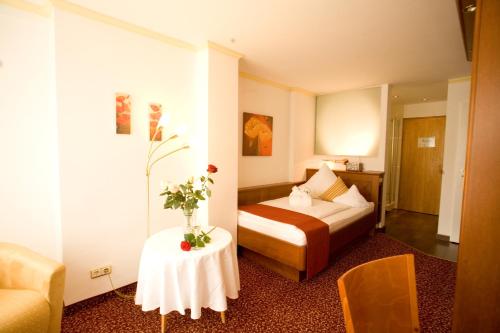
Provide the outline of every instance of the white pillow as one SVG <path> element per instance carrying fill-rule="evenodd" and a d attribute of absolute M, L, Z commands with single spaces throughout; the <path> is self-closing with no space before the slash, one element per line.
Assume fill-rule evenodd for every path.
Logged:
<path fill-rule="evenodd" d="M 368 207 L 369 205 L 368 201 L 361 195 L 356 185 L 352 185 L 348 191 L 341 195 L 334 198 L 332 202 L 348 205 L 353 207 L 360 208 Z"/>
<path fill-rule="evenodd" d="M 329 167 L 324 163 L 319 170 L 304 184 L 298 187 L 301 189 L 309 189 L 310 193 L 313 198 L 319 198 L 321 194 L 322 194 L 335 182 L 337 177 Z"/>

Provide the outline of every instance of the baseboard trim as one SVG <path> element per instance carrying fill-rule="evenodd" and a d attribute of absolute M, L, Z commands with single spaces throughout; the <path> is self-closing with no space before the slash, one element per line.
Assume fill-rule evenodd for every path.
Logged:
<path fill-rule="evenodd" d="M 436 239 L 443 241 L 449 242 L 450 240 L 450 236 L 440 234 L 436 234 Z"/>

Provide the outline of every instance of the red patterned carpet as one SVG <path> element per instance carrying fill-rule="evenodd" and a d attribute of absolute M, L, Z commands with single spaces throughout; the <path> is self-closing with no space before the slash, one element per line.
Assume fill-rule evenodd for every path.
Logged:
<path fill-rule="evenodd" d="M 168 332 L 344 332 L 343 316 L 336 281 L 341 274 L 354 266 L 372 260 L 388 256 L 413 252 L 415 259 L 418 299 L 422 332 L 451 332 L 451 323 L 456 267 L 455 263 L 428 256 L 382 234 L 378 234 L 373 237 L 349 248 L 336 261 L 333 265 L 312 280 L 299 283 L 292 282 L 243 258 L 239 259 L 241 290 L 239 300 L 229 300 L 226 325 L 221 323 L 219 313 L 204 308 L 201 320 L 189 320 L 189 311 L 185 317 L 176 312 L 170 313 L 167 317 Z M 157 310 L 145 314 L 130 300 L 121 299 L 112 293 L 107 293 L 65 308 L 62 324 L 62 332 L 74 333 L 79 332 L 160 332 L 160 318 Z M 124 288 L 125 292 L 132 293 L 135 289 L 135 284 Z"/>

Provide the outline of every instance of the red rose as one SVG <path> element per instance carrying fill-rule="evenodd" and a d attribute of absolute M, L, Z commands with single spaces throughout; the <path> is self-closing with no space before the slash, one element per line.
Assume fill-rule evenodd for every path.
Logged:
<path fill-rule="evenodd" d="M 191 250 L 191 246 L 190 242 L 186 241 L 181 241 L 180 245 L 181 249 L 181 250 L 185 251 L 189 251 Z"/>
<path fill-rule="evenodd" d="M 211 164 L 209 164 L 207 170 L 208 173 L 216 173 L 218 171 L 217 167 Z"/>

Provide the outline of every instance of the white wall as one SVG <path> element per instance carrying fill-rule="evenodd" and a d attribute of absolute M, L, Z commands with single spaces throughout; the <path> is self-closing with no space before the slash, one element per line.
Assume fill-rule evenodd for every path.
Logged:
<path fill-rule="evenodd" d="M 162 103 L 164 110 L 171 113 L 174 125 L 184 122 L 195 128 L 196 94 L 196 54 L 146 38 L 63 11 L 55 10 L 56 72 L 60 139 L 61 195 L 64 262 L 67 266 L 67 284 L 65 302 L 69 304 L 110 290 L 109 281 L 105 279 L 89 279 L 89 269 L 107 264 L 112 264 L 115 286 L 121 286 L 136 281 L 140 254 L 146 235 L 146 186 L 145 167 L 148 145 L 148 102 Z M 167 227 L 179 225 L 183 222 L 182 212 L 163 210 L 159 185 L 161 179 L 179 182 L 190 176 L 204 173 L 206 169 L 195 170 L 197 156 L 188 150 L 156 163 L 151 173 L 151 226 L 152 233 Z M 115 135 L 114 92 L 129 92 L 132 97 L 132 135 Z"/>
<path fill-rule="evenodd" d="M 346 156 L 314 155 L 315 119 L 315 97 L 277 87 L 264 83 L 240 77 L 239 99 L 239 107 L 240 115 L 238 128 L 239 162 L 239 175 L 238 186 L 242 187 L 290 181 L 300 181 L 305 179 L 305 168 L 318 168 L 324 159 L 331 159 L 342 158 Z M 241 150 L 242 130 L 242 112 L 258 113 L 273 116 L 273 157 L 256 157 L 242 156 Z M 386 136 L 388 101 L 388 84 L 380 87 L 380 113 L 377 119 L 377 129 L 379 137 L 379 143 L 375 156 L 359 158 L 366 170 L 384 171 L 385 167 Z M 356 130 L 356 125 L 350 127 Z M 259 172 L 259 170 L 266 170 L 266 172 Z M 346 157 L 352 160 L 354 157 Z"/>
<path fill-rule="evenodd" d="M 208 49 L 208 161 L 218 167 L 219 171 L 214 177 L 216 181 L 212 187 L 213 195 L 209 202 L 209 224 L 220 226 L 231 232 L 234 240 L 237 236 L 237 215 L 238 163 L 238 147 L 236 138 L 238 134 L 238 94 L 239 58 L 223 54 L 216 50 Z"/>
<path fill-rule="evenodd" d="M 289 177 L 289 125 L 290 91 L 252 80 L 240 77 L 239 80 L 239 113 L 238 138 L 238 152 L 239 156 L 238 175 L 238 183 L 239 187 L 276 183 L 288 181 Z M 243 112 L 267 115 L 273 117 L 273 137 L 272 156 L 242 156 L 242 116 Z"/>
<path fill-rule="evenodd" d="M 147 228 L 146 154 L 149 147 L 148 102 L 160 102 L 173 119 L 169 131 L 184 123 L 188 124 L 188 136 L 193 137 L 192 148 L 160 161 L 151 171 L 151 233 L 172 226 L 181 225 L 185 221 L 180 211 L 164 210 L 160 189 L 160 179 L 183 183 L 189 176 L 205 174 L 208 161 L 219 167 L 209 212 L 205 202 L 200 216 L 203 222 L 226 227 L 236 236 L 237 182 L 237 151 L 236 140 L 238 120 L 238 59 L 213 50 L 199 51 L 174 47 L 159 41 L 57 9 L 52 17 L 43 17 L 2 6 L 0 10 L 1 91 L 6 93 L 0 100 L 2 115 L 2 152 L 9 163 L 2 163 L 1 211 L 0 240 L 24 244 L 43 254 L 63 261 L 67 268 L 65 295 L 65 305 L 111 290 L 108 279 L 89 279 L 89 269 L 112 264 L 114 284 L 118 287 L 136 281 L 141 250 L 146 238 Z M 132 95 L 132 135 L 115 135 L 115 92 L 126 92 Z M 166 150 L 184 143 L 180 141 L 163 146 Z"/>
<path fill-rule="evenodd" d="M 380 137 L 380 107 L 381 89 L 378 87 L 371 88 L 360 89 L 337 92 L 317 97 L 315 141 L 315 153 L 321 155 L 375 156 L 377 156 Z"/>
<path fill-rule="evenodd" d="M 435 116 L 442 116 L 446 115 L 447 107 L 447 101 L 436 101 L 434 102 L 426 102 L 422 103 L 408 104 L 404 105 L 404 118 L 430 117 Z"/>
<path fill-rule="evenodd" d="M 455 242 L 459 242 L 461 212 L 463 192 L 463 188 L 467 135 L 469 102 L 470 94 L 470 79 L 458 81 L 450 81 L 448 85 L 448 98 L 446 115 L 445 144 L 444 149 L 443 166 L 444 172 L 442 180 L 440 207 L 440 212 L 438 224 L 438 234 L 446 236 L 450 236 L 450 241 Z"/>
<path fill-rule="evenodd" d="M 331 160 L 345 157 L 345 156 L 314 155 L 315 127 L 315 97 L 298 92 L 282 89 L 268 84 L 240 78 L 240 116 L 238 128 L 239 160 L 239 187 L 290 181 L 300 181 L 305 179 L 305 168 L 319 168 L 323 160 Z M 242 112 L 259 113 L 273 115 L 273 158 L 265 157 L 247 157 L 241 156 Z M 379 139 L 378 147 L 374 156 L 360 158 L 365 170 L 384 171 L 385 167 L 386 138 L 389 86 L 385 84 L 380 86 L 380 96 L 379 100 L 380 112 L 376 120 Z M 348 124 L 353 131 L 357 129 L 356 124 Z M 384 214 L 382 214 L 381 227 L 384 222 Z M 351 160 L 358 160 L 352 156 L 347 158 Z M 288 160 L 283 156 L 288 154 Z M 281 127 L 288 123 L 288 127 Z M 268 112 L 258 110 L 270 110 Z"/>
<path fill-rule="evenodd" d="M 377 153 L 374 156 L 360 157 L 359 161 L 363 163 L 364 170 L 379 171 L 384 171 L 385 169 L 386 134 L 388 107 L 389 109 L 388 100 L 388 94 L 389 88 L 387 84 L 381 85 L 380 102 L 380 109 L 378 129 L 379 129 L 379 141 Z M 357 161 L 358 157 L 334 155 L 315 155 L 316 159 L 316 168 L 320 165 L 322 160 L 332 160 L 346 158 L 352 161 Z M 352 131 L 356 131 L 356 123 L 348 123 L 344 125 L 350 127 Z"/>
<path fill-rule="evenodd" d="M 298 92 L 292 91 L 290 94 L 290 121 L 289 144 L 289 181 L 301 181 L 305 179 L 305 172 L 306 168 L 314 166 L 314 142 L 315 120 L 315 111 L 316 99 L 314 96 L 308 95 Z"/>
<path fill-rule="evenodd" d="M 301 181 L 305 179 L 305 168 L 316 167 L 316 160 L 314 156 L 314 141 L 316 96 L 291 89 L 282 88 L 278 86 L 267 83 L 240 77 L 239 98 L 238 148 L 239 160 L 239 167 L 238 186 L 242 187 L 291 181 Z M 242 116 L 243 112 L 262 114 L 273 116 L 273 152 L 271 157 L 247 156 L 242 156 Z"/>
<path fill-rule="evenodd" d="M 61 260 L 60 238 L 59 199 L 56 114 L 53 102 L 53 67 L 51 55 L 52 25 L 50 20 L 32 13 L 22 12 L 0 4 L 0 144 L 2 157 L 0 167 L 0 241 L 12 242 L 26 246 L 37 252 L 57 260 Z"/>

